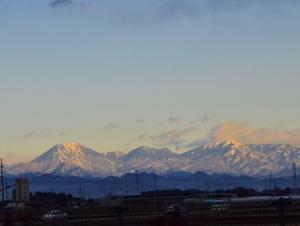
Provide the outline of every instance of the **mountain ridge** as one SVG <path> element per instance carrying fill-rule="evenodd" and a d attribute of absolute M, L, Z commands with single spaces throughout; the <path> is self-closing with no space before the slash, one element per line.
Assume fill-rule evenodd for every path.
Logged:
<path fill-rule="evenodd" d="M 243 175 L 256 176 L 267 175 L 270 171 L 274 174 L 283 174 L 290 171 L 293 162 L 300 164 L 300 148 L 292 145 L 284 144 L 242 144 L 233 140 L 228 141 L 209 143 L 198 147 L 180 154 L 174 152 L 166 148 L 154 148 L 145 146 L 141 146 L 126 153 L 120 152 L 112 152 L 100 153 L 92 149 L 78 143 L 66 143 L 55 145 L 38 157 L 27 163 L 22 163 L 7 167 L 7 173 L 14 175 L 18 175 L 26 173 L 32 173 L 41 174 L 45 173 L 69 176 L 90 176 L 95 177 L 118 176 L 137 171 L 142 172 L 162 174 L 174 172 L 190 172 L 192 173 L 200 171 L 211 174 L 216 173 L 224 173 L 234 175 Z"/>

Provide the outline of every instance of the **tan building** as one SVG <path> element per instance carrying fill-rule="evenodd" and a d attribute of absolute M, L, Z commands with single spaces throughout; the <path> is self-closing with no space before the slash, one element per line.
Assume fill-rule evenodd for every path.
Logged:
<path fill-rule="evenodd" d="M 14 197 L 14 201 L 19 202 L 25 202 L 29 203 L 30 201 L 29 186 L 29 182 L 28 178 L 18 178 L 17 180 L 16 178 L 15 184 Z"/>

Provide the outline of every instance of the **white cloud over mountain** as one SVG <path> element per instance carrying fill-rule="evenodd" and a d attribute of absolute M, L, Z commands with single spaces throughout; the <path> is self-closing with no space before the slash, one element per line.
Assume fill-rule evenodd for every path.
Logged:
<path fill-rule="evenodd" d="M 215 126 L 209 133 L 208 140 L 215 142 L 218 142 L 228 140 L 236 140 L 243 143 L 250 144 L 283 144 L 300 145 L 300 129 L 290 130 L 274 130 L 266 128 L 258 128 L 254 127 L 247 123 L 229 122 Z"/>

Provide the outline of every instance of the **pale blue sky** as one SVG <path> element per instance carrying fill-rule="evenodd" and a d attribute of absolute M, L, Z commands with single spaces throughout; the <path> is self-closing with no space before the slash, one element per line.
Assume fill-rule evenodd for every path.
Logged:
<path fill-rule="evenodd" d="M 168 147 L 181 151 L 193 141 L 204 139 L 214 126 L 227 122 L 248 122 L 252 127 L 294 131 L 300 126 L 300 68 L 299 64 L 300 56 L 300 5 L 299 1 L 260 0 L 223 0 L 82 0 L 53 4 L 47 0 L 0 0 L 0 101 L 1 105 L 0 130 L 0 150 L 9 162 L 13 162 L 31 158 L 54 144 L 66 141 L 78 141 L 99 151 L 124 150 L 143 144 Z M 168 120 L 173 117 L 179 120 Z"/>

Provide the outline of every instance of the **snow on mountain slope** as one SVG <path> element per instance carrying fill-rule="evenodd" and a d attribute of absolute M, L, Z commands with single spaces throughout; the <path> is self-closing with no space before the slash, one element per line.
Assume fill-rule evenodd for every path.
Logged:
<path fill-rule="evenodd" d="M 190 163 L 183 169 L 194 172 L 194 171 L 217 172 L 250 175 L 266 175 L 270 172 L 279 173 L 286 168 L 290 168 L 293 162 L 300 164 L 300 148 L 289 145 L 276 145 L 272 144 L 258 145 L 247 145 L 241 144 L 235 141 L 227 141 L 225 142 L 205 145 L 185 153 L 183 155 L 190 159 Z"/>
<path fill-rule="evenodd" d="M 125 154 L 119 151 L 115 151 L 117 152 L 109 152 L 101 153 L 102 156 L 110 160 L 115 161 L 119 161 L 123 158 Z"/>
<path fill-rule="evenodd" d="M 143 146 L 133 150 L 123 157 L 123 165 L 121 168 L 122 173 L 132 172 L 136 170 L 144 172 L 164 173 L 170 170 L 180 170 L 183 166 L 183 165 L 188 163 L 188 160 L 184 156 L 174 153 L 168 149 L 164 148 L 165 149 L 159 149 Z"/>
<path fill-rule="evenodd" d="M 119 152 L 115 152 L 99 153 L 79 144 L 73 143 L 68 143 L 54 146 L 39 157 L 28 163 L 23 163 L 8 167 L 6 171 L 10 174 L 39 173 L 39 174 L 50 173 L 61 175 L 86 176 L 100 176 L 121 175 L 138 170 L 140 172 L 154 172 L 159 174 L 163 174 L 173 172 L 194 172 L 201 171 L 209 173 L 223 173 L 239 175 L 267 175 L 270 171 L 274 174 L 283 174 L 290 171 L 293 162 L 300 166 L 300 148 L 289 145 L 278 145 L 274 144 L 266 145 L 251 145 L 241 144 L 235 141 L 226 141 L 226 142 L 206 144 L 182 154 L 177 154 L 167 149 L 160 149 L 143 146 L 133 150 L 126 154 Z"/>
<path fill-rule="evenodd" d="M 97 176 L 103 176 L 110 175 L 116 173 L 115 163 L 106 158 L 102 155 L 93 150 L 76 143 L 66 143 L 64 144 L 56 145 L 51 148 L 43 154 L 37 158 L 30 162 L 26 164 L 19 164 L 15 166 L 8 168 L 8 173 L 12 174 L 29 173 L 53 173 L 63 175 L 69 175 L 80 176 L 84 175 Z"/>
<path fill-rule="evenodd" d="M 165 148 L 163 149 L 158 149 L 145 146 L 141 146 L 131 151 L 126 155 L 124 156 L 123 160 L 128 161 L 137 159 L 146 160 L 152 160 L 156 159 L 161 160 L 167 159 L 172 157 L 176 157 L 180 156 Z"/>

